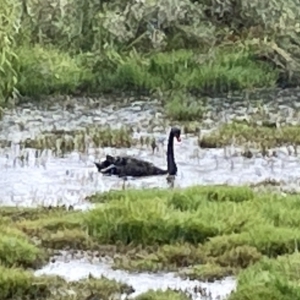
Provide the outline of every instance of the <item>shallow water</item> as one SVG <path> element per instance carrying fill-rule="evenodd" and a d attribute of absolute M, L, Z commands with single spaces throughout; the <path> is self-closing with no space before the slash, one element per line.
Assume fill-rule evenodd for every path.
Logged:
<path fill-rule="evenodd" d="M 27 105 L 14 110 L 8 110 L 0 124 L 0 140 L 13 141 L 12 147 L 0 149 L 0 200 L 3 205 L 17 205 L 24 206 L 69 204 L 78 209 L 85 209 L 91 206 L 84 201 L 85 197 L 96 192 L 100 192 L 122 188 L 123 182 L 119 178 L 103 176 L 97 172 L 93 162 L 103 159 L 106 154 L 127 154 L 151 161 L 162 168 L 166 168 L 166 138 L 170 127 L 164 124 L 165 120 L 157 101 L 148 102 L 136 101 L 127 106 L 121 106 L 117 108 L 111 105 L 91 104 L 76 100 L 72 110 L 67 110 L 57 104 L 50 105 L 46 108 Z M 197 184 L 205 185 L 210 184 L 227 184 L 234 185 L 256 183 L 271 179 L 282 182 L 291 189 L 297 190 L 300 176 L 300 162 L 299 157 L 289 156 L 287 149 L 279 149 L 279 154 L 277 158 L 266 159 L 261 157 L 256 157 L 248 159 L 239 155 L 240 149 L 229 147 L 225 149 L 211 149 L 207 150 L 199 149 L 196 137 L 183 134 L 181 143 L 175 143 L 175 157 L 179 171 L 175 184 L 176 187 L 185 187 Z M 108 148 L 100 149 L 90 149 L 84 154 L 74 152 L 62 158 L 53 156 L 50 150 L 45 150 L 39 158 L 35 158 L 35 149 L 26 149 L 29 156 L 28 162 L 23 165 L 17 158 L 21 153 L 18 142 L 29 137 L 34 138 L 39 132 L 57 129 L 64 129 L 69 130 L 83 128 L 92 124 L 109 124 L 113 127 L 120 127 L 124 125 L 130 125 L 135 130 L 139 127 L 140 133 L 135 132 L 134 136 L 146 135 L 155 136 L 159 142 L 165 140 L 164 145 L 159 144 L 159 150 L 152 154 L 151 148 L 112 149 Z M 237 102 L 233 104 L 225 100 L 217 102 L 213 98 L 210 110 L 207 115 L 204 123 L 216 125 L 217 120 L 246 116 L 253 110 L 248 102 Z M 271 99 L 267 99 L 268 110 L 271 118 L 278 115 L 289 116 L 291 123 L 299 122 L 298 111 L 296 107 L 299 91 L 286 98 L 280 95 L 278 102 Z M 168 187 L 165 176 L 152 177 L 127 180 L 126 186 L 136 188 Z M 292 98 L 293 102 L 289 104 L 282 100 Z"/>
<path fill-rule="evenodd" d="M 206 294 L 211 294 L 211 299 L 224 299 L 235 289 L 236 285 L 235 280 L 230 277 L 220 281 L 216 281 L 212 283 L 202 282 L 195 280 L 183 280 L 174 273 L 144 273 L 131 273 L 120 270 L 113 270 L 107 262 L 89 262 L 85 259 L 79 259 L 66 262 L 62 261 L 57 261 L 53 263 L 50 263 L 43 268 L 35 272 L 35 276 L 46 275 L 57 275 L 62 277 L 69 281 L 74 281 L 86 278 L 91 274 L 94 277 L 99 277 L 103 276 L 109 279 L 113 279 L 120 282 L 125 283 L 133 287 L 135 292 L 129 296 L 132 298 L 151 289 L 156 290 L 165 290 L 169 288 L 175 290 L 181 290 L 188 293 L 194 299 L 205 299 L 199 292 L 195 292 L 195 288 L 199 287 L 202 289 L 206 290 Z"/>
<path fill-rule="evenodd" d="M 166 120 L 158 101 L 128 101 L 127 105 L 110 106 L 105 99 L 72 99 L 70 107 L 55 102 L 39 107 L 35 104 L 27 104 L 12 110 L 6 110 L 3 118 L 0 122 L 0 141 L 12 141 L 11 147 L 0 148 L 0 200 L 2 205 L 24 206 L 72 204 L 76 209 L 86 209 L 92 206 L 83 199 L 91 194 L 112 189 L 120 189 L 123 183 L 119 178 L 101 176 L 97 171 L 93 162 L 104 158 L 106 154 L 127 154 L 146 159 L 163 168 L 166 167 L 165 149 L 167 136 L 171 123 Z M 197 137 L 183 134 L 181 143 L 175 143 L 175 157 L 179 171 L 175 186 L 185 187 L 197 184 L 229 184 L 233 185 L 257 183 L 270 179 L 282 181 L 282 185 L 297 190 L 300 176 L 300 157 L 289 156 L 287 149 L 279 149 L 277 158 L 266 159 L 259 157 L 247 159 L 239 155 L 240 149 L 235 148 L 203 150 L 197 146 Z M 159 144 L 159 150 L 153 154 L 149 148 L 113 149 L 88 149 L 87 153 L 71 153 L 62 158 L 56 157 L 47 149 L 36 159 L 34 149 L 25 149 L 29 159 L 23 165 L 18 158 L 23 153 L 18 143 L 27 138 L 33 138 L 43 131 L 50 131 L 56 129 L 72 130 L 86 127 L 91 124 L 108 125 L 117 128 L 127 124 L 135 130 L 134 134 L 138 139 L 139 134 L 154 136 L 160 141 L 165 141 L 164 145 Z M 119 270 L 112 270 L 109 264 L 104 262 L 91 263 L 84 260 L 71 260 L 68 262 L 56 261 L 37 271 L 35 275 L 48 274 L 58 274 L 69 280 L 77 280 L 90 275 L 99 276 L 103 275 L 112 279 L 120 280 L 133 286 L 136 291 L 133 297 L 150 289 L 171 288 L 187 289 L 194 299 L 201 299 L 200 294 L 194 293 L 193 288 L 197 285 L 209 290 L 215 300 L 217 296 L 223 298 L 235 288 L 235 279 L 227 278 L 220 282 L 208 283 L 181 279 L 172 273 L 160 274 L 138 273 L 134 274 Z M 209 99 L 208 104 L 209 109 L 200 127 L 208 129 L 234 117 L 245 118 L 257 111 L 257 103 L 263 104 L 271 121 L 280 116 L 290 123 L 299 124 L 300 90 L 259 93 L 256 98 L 244 101 L 240 96 L 232 95 L 225 99 Z M 128 180 L 125 185 L 135 188 L 168 187 L 165 176 L 152 177 Z"/>

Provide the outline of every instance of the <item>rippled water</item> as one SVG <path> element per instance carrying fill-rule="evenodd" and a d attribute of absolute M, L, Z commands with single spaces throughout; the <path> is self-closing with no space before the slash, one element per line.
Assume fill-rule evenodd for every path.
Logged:
<path fill-rule="evenodd" d="M 95 277 L 99 277 L 103 276 L 109 279 L 113 279 L 120 282 L 125 283 L 133 287 L 135 292 L 129 296 L 132 298 L 151 289 L 156 290 L 165 290 L 169 288 L 175 290 L 181 290 L 188 293 L 194 299 L 205 299 L 199 292 L 195 292 L 195 288 L 199 287 L 206 290 L 206 294 L 211 294 L 211 299 L 224 299 L 235 289 L 236 285 L 235 280 L 230 277 L 220 281 L 216 281 L 212 283 L 202 282 L 195 280 L 185 280 L 177 276 L 173 273 L 147 273 L 143 272 L 139 273 L 131 273 L 120 270 L 113 270 L 108 263 L 102 262 L 93 263 L 89 262 L 85 259 L 79 259 L 66 262 L 62 261 L 57 261 L 53 263 L 50 263 L 43 268 L 35 272 L 36 276 L 45 275 L 58 275 L 70 281 L 74 281 L 87 278 L 90 274 Z"/>
<path fill-rule="evenodd" d="M 0 140 L 8 140 L 14 143 L 10 148 L 0 149 L 0 199 L 4 205 L 41 205 L 72 204 L 76 208 L 83 209 L 89 206 L 83 199 L 88 195 L 98 192 L 121 188 L 123 182 L 118 178 L 101 176 L 97 171 L 93 162 L 104 158 L 105 154 L 124 154 L 135 155 L 140 158 L 148 160 L 163 168 L 167 167 L 165 155 L 167 135 L 170 127 L 163 126 L 164 118 L 157 102 L 147 102 L 137 101 L 117 109 L 111 105 L 92 105 L 83 101 L 75 101 L 73 109 L 64 109 L 56 103 L 45 108 L 30 106 L 7 111 L 0 125 Z M 236 154 L 239 150 L 235 148 L 200 150 L 195 137 L 183 135 L 181 144 L 175 143 L 175 157 L 179 171 L 176 181 L 175 186 L 180 187 L 185 187 L 197 184 L 230 184 L 235 185 L 247 183 L 256 183 L 269 179 L 273 179 L 284 182 L 290 186 L 297 188 L 300 169 L 299 157 L 289 156 L 286 149 L 280 149 L 278 158 L 266 159 L 257 157 L 248 159 Z M 109 124 L 113 127 L 120 127 L 124 125 L 130 125 L 141 130 L 139 134 L 135 132 L 134 136 L 145 135 L 155 136 L 159 140 L 165 139 L 165 145 L 159 145 L 159 151 L 153 154 L 150 148 L 112 149 L 106 148 L 102 149 L 95 154 L 95 149 L 90 149 L 84 154 L 74 152 L 62 158 L 54 157 L 49 149 L 44 151 L 40 157 L 36 160 L 34 149 L 28 149 L 29 157 L 28 164 L 22 165 L 17 158 L 20 154 L 18 142 L 29 137 L 33 138 L 42 131 L 49 131 L 55 129 L 71 130 L 85 127 L 92 124 Z M 211 111 L 207 113 L 206 124 L 214 123 L 218 120 L 246 115 L 251 110 L 249 104 L 236 102 L 234 106 L 223 101 L 221 109 L 215 102 L 211 107 Z M 164 176 L 150 177 L 130 180 L 125 184 L 135 188 L 154 187 L 168 188 L 167 183 Z M 279 114 L 297 116 L 297 109 L 273 101 L 269 107 L 271 117 Z M 290 117 L 295 123 L 299 119 Z M 153 133 L 149 133 L 150 126 Z"/>

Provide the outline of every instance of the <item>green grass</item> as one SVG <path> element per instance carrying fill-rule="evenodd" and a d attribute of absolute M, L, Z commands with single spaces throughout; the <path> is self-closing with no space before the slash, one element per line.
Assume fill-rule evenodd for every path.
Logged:
<path fill-rule="evenodd" d="M 268 149 L 280 146 L 291 145 L 299 145 L 300 141 L 299 134 L 299 126 L 286 125 L 281 127 L 282 128 L 271 127 L 267 125 L 259 126 L 249 123 L 232 122 L 221 126 L 216 130 L 209 134 L 203 136 L 199 141 L 199 145 L 204 148 L 216 148 L 231 145 L 234 140 L 235 145 L 243 146 L 250 143 L 252 147 L 259 149 L 264 153 Z"/>
<path fill-rule="evenodd" d="M 67 248 L 87 250 L 97 250 L 101 254 L 113 256 L 115 267 L 131 270 L 145 270 L 149 271 L 166 270 L 178 271 L 184 277 L 213 280 L 229 275 L 238 275 L 239 286 L 234 299 L 251 299 L 246 295 L 253 293 L 253 299 L 262 299 L 269 293 L 268 288 L 273 287 L 270 291 L 273 299 L 281 299 L 281 286 L 290 295 L 297 295 L 299 289 L 295 284 L 296 269 L 289 265 L 289 257 L 292 265 L 300 258 L 297 253 L 300 241 L 299 227 L 300 214 L 299 195 L 282 196 L 278 194 L 263 193 L 257 194 L 247 187 L 213 186 L 193 187 L 181 190 L 134 190 L 118 191 L 95 195 L 90 199 L 95 203 L 101 203 L 96 209 L 86 212 L 68 212 L 61 210 L 48 211 L 41 209 L 20 209 L 4 208 L 0 213 L 2 218 L 0 246 L 0 254 L 3 265 L 10 267 L 19 266 L 23 267 L 36 266 L 36 262 L 46 255 L 46 249 L 58 249 Z M 7 251 L 8 247 L 12 247 L 12 242 L 14 251 Z M 279 275 L 283 272 L 288 272 L 288 276 Z M 39 246 L 35 246 L 31 239 L 37 242 Z"/>
<path fill-rule="evenodd" d="M 23 99 L 36 98 L 42 99 L 45 95 L 68 94 L 114 93 L 119 91 L 152 92 L 157 91 L 169 96 L 164 97 L 166 114 L 171 119 L 178 121 L 201 121 L 205 108 L 205 103 L 190 94 L 218 94 L 234 90 L 250 89 L 275 86 L 278 76 L 278 72 L 264 62 L 257 61 L 251 49 L 233 46 L 229 49 L 220 47 L 214 50 L 214 54 L 208 53 L 203 53 L 198 50 L 179 50 L 167 52 L 147 54 L 132 52 L 117 53 L 112 50 L 106 50 L 99 54 L 87 53 L 72 54 L 50 45 L 26 45 L 19 45 L 15 51 L 16 59 L 12 62 L 12 66 L 15 71 L 14 77 L 8 79 L 11 87 L 0 92 L 8 96 L 13 92 L 22 95 Z"/>
<path fill-rule="evenodd" d="M 276 300 L 293 299 L 300 299 L 300 294 L 299 281 L 300 277 L 299 269 L 300 257 L 298 253 L 282 256 L 275 259 L 270 259 L 266 258 L 242 272 L 238 278 L 238 284 L 237 291 L 230 296 L 229 300 L 248 300 L 272 299 Z"/>
<path fill-rule="evenodd" d="M 135 52 L 131 53 L 117 54 L 108 50 L 100 55 L 85 53 L 71 55 L 65 51 L 57 49 L 52 46 L 42 46 L 38 44 L 33 46 L 25 45 L 19 46 L 16 50 L 17 60 L 13 63 L 16 71 L 15 87 L 23 96 L 36 97 L 43 95 L 102 92 L 129 91 L 152 91 L 156 90 L 193 91 L 198 91 L 202 93 L 218 93 L 233 90 L 274 86 L 277 76 L 277 71 L 272 70 L 266 63 L 256 61 L 251 50 L 246 50 L 242 48 L 216 49 L 214 55 L 203 54 L 198 51 L 182 50 L 146 55 Z M 171 117 L 181 120 L 188 119 L 197 119 L 198 115 L 202 113 L 201 105 L 197 106 L 194 100 L 187 100 L 182 103 L 175 97 L 168 101 L 167 109 Z M 192 115 L 183 116 L 181 110 L 188 111 L 196 109 Z M 204 55 L 205 59 L 200 61 L 199 57 Z"/>
<path fill-rule="evenodd" d="M 33 46 L 23 46 L 17 49 L 16 54 L 18 57 L 18 63 L 16 67 L 18 75 L 18 81 L 16 87 L 23 96 L 36 96 L 47 95 L 56 93 L 63 94 L 69 94 L 73 93 L 92 78 L 92 74 L 88 69 L 81 65 L 67 53 L 58 50 L 52 47 L 43 47 L 39 45 Z"/>
<path fill-rule="evenodd" d="M 233 90 L 239 90 L 274 86 L 278 76 L 277 71 L 272 69 L 268 64 L 256 61 L 254 54 L 251 50 L 238 47 L 229 49 L 217 48 L 213 55 L 190 50 L 180 50 L 162 53 L 142 54 L 138 52 L 117 54 L 110 49 L 98 55 L 89 53 L 71 54 L 51 46 L 42 46 L 38 44 L 33 46 L 23 45 L 16 48 L 16 54 L 18 58 L 13 65 L 16 71 L 15 88 L 23 96 L 33 97 L 42 99 L 42 95 L 65 94 L 79 94 L 104 93 L 120 91 L 150 92 L 159 91 L 163 92 L 172 91 L 171 95 L 164 97 L 166 114 L 169 118 L 179 121 L 201 121 L 205 108 L 205 101 L 192 97 L 190 92 L 199 94 L 216 94 Z"/>
<path fill-rule="evenodd" d="M 49 0 L 45 3 L 29 2 L 20 8 L 15 0 L 3 0 L 0 12 L 4 19 L 0 24 L 4 29 L 0 36 L 0 69 L 3 79 L 0 84 L 0 103 L 4 103 L 9 97 L 18 95 L 18 90 L 22 95 L 32 97 L 62 93 L 72 93 L 79 94 L 122 91 L 189 91 L 212 94 L 230 91 L 275 86 L 278 82 L 281 86 L 297 84 L 299 77 L 299 54 L 293 45 L 298 44 L 297 27 L 299 8 L 294 1 L 273 0 L 269 7 L 270 11 L 280 12 L 266 15 L 260 1 L 256 0 L 252 3 L 252 9 L 239 4 L 235 12 L 231 10 L 232 2 L 227 2 L 222 6 L 213 1 L 198 2 L 187 0 L 183 0 L 179 3 L 159 4 L 161 13 L 165 16 L 158 24 L 149 14 L 157 3 L 147 0 L 138 8 L 118 0 L 103 3 L 78 0 L 74 2 L 68 0 L 59 4 Z M 283 20 L 290 26 L 284 26 L 277 20 Z"/>
<path fill-rule="evenodd" d="M 50 291 L 48 287 L 49 283 L 45 282 L 40 278 L 35 278 L 31 272 L 24 271 L 23 269 L 13 268 L 7 268 L 0 266 L 1 277 L 0 278 L 0 287 L 1 299 L 21 299 L 21 297 L 27 297 L 28 299 L 33 298 L 46 299 L 50 295 Z"/>
<path fill-rule="evenodd" d="M 166 290 L 168 291 L 149 291 L 136 297 L 135 299 L 138 300 L 186 300 L 190 299 L 186 294 L 185 296 L 184 292 L 177 292 L 170 290 Z"/>
<path fill-rule="evenodd" d="M 0 229 L 1 236 L 0 239 L 0 260 L 2 265 L 10 267 L 15 266 L 32 267 L 40 265 L 45 257 L 41 249 L 34 245 L 26 235 L 22 232 L 14 228 L 9 228 L 5 226 L 1 226 Z"/>
<path fill-rule="evenodd" d="M 221 280 L 227 276 L 231 276 L 234 274 L 234 270 L 230 267 L 222 267 L 218 264 L 214 263 L 206 263 L 204 264 L 198 265 L 194 265 L 193 267 L 185 269 L 179 273 L 179 274 L 185 278 L 187 278 L 186 277 L 192 280 L 196 280 L 213 282 L 217 280 Z"/>
<path fill-rule="evenodd" d="M 134 53 L 120 54 L 104 52 L 100 55 L 91 53 L 86 53 L 71 55 L 65 51 L 57 49 L 52 46 L 44 46 L 37 44 L 33 46 L 21 45 L 15 51 L 18 59 L 14 61 L 13 66 L 16 72 L 15 87 L 23 96 L 36 97 L 44 95 L 125 91 L 153 91 L 157 90 L 192 91 L 216 93 L 237 90 L 274 86 L 278 74 L 268 64 L 255 61 L 252 51 L 241 47 L 229 49 L 216 49 L 214 55 L 205 54 L 207 58 L 201 62 L 198 58 L 200 52 L 188 50 L 182 50 L 146 55 Z M 166 108 L 170 117 L 179 120 L 194 120 L 200 117 L 204 108 L 200 105 L 195 105 L 192 100 L 180 99 L 176 96 L 169 99 Z M 193 109 L 193 113 L 186 113 Z"/>

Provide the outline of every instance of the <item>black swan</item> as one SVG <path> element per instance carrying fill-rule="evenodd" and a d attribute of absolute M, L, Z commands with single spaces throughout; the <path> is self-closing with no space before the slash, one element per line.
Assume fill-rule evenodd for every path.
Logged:
<path fill-rule="evenodd" d="M 118 156 L 114 157 L 109 155 L 107 155 L 105 160 L 101 163 L 93 163 L 97 166 L 98 171 L 106 175 L 116 175 L 120 177 L 124 177 L 128 176 L 135 177 L 140 177 L 160 175 L 165 175 L 167 174 L 173 176 L 177 175 L 177 168 L 174 157 L 174 151 L 173 147 L 174 141 L 174 136 L 179 143 L 181 140 L 180 136 L 182 131 L 177 127 L 173 127 L 170 132 L 168 141 L 167 156 L 167 165 L 168 169 L 164 170 L 147 161 L 146 161 L 128 156 Z"/>

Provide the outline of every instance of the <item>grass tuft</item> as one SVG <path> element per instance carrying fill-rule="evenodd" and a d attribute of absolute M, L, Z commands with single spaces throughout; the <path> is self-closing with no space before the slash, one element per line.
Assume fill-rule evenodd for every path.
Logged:
<path fill-rule="evenodd" d="M 215 131 L 207 135 L 204 135 L 199 142 L 200 147 L 205 148 L 218 148 L 230 145 L 233 143 L 236 145 L 243 146 L 248 143 L 252 144 L 254 147 L 259 148 L 264 153 L 268 149 L 281 146 L 292 145 L 299 145 L 300 141 L 299 134 L 299 126 L 295 126 L 287 125 L 277 129 L 276 126 L 258 126 L 254 124 L 241 123 L 237 122 L 233 122 L 228 124 L 223 125 Z"/>
<path fill-rule="evenodd" d="M 284 299 L 282 289 L 289 295 L 298 295 L 297 274 L 298 246 L 300 242 L 299 227 L 299 195 L 288 195 L 284 196 L 277 194 L 257 193 L 246 187 L 213 186 L 168 190 L 137 190 L 116 191 L 94 196 L 92 201 L 102 204 L 94 210 L 83 212 L 57 210 L 27 209 L 22 213 L 22 209 L 3 208 L 0 214 L 2 218 L 0 245 L 0 257 L 4 268 L 23 267 L 34 267 L 45 257 L 48 249 L 98 250 L 95 256 L 106 255 L 112 256 L 115 267 L 129 270 L 146 271 L 170 270 L 178 272 L 181 276 L 211 281 L 229 275 L 237 275 L 239 279 L 238 288 L 231 299 L 262 299 L 269 294 L 275 299 Z M 83 297 L 90 296 L 85 289 Z"/>

